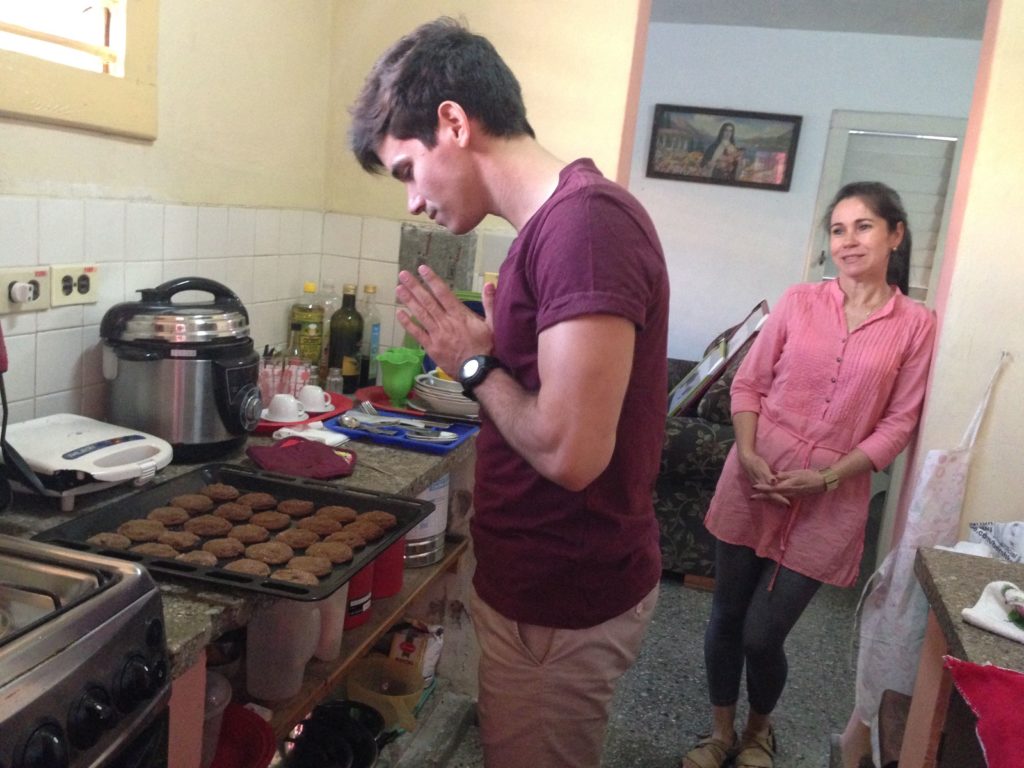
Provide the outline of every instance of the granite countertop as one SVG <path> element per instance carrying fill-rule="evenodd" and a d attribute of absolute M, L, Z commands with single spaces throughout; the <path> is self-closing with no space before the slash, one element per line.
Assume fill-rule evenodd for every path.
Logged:
<path fill-rule="evenodd" d="M 169 651 L 172 659 L 172 676 L 177 677 L 193 665 L 206 645 L 225 631 L 246 624 L 254 606 L 270 598 L 228 589 L 216 590 L 198 585 L 194 587 L 175 583 L 158 582 L 162 594 Z M 358 455 L 353 474 L 334 482 L 340 487 L 363 489 L 402 496 L 415 497 L 471 455 L 475 448 L 475 435 L 444 455 L 404 450 L 357 440 L 345 444 Z M 77 497 L 72 512 L 62 512 L 58 498 L 16 493 L 10 508 L 0 514 L 0 534 L 28 538 L 98 508 L 126 498 L 138 490 L 129 482 Z M 209 463 L 225 463 L 253 467 L 242 447 L 212 461 L 193 464 L 171 464 L 160 471 L 144 488 L 152 488 Z M 273 442 L 271 438 L 252 436 L 247 445 L 264 445 Z"/>
<path fill-rule="evenodd" d="M 1024 564 L 1009 563 L 994 559 L 937 549 L 920 549 L 916 555 L 915 572 L 946 639 L 949 654 L 957 658 L 979 664 L 989 663 L 1008 669 L 1024 671 L 1024 645 L 981 629 L 963 621 L 961 610 L 974 606 L 986 585 L 994 581 L 1009 581 L 1020 586 L 1024 585 Z"/>

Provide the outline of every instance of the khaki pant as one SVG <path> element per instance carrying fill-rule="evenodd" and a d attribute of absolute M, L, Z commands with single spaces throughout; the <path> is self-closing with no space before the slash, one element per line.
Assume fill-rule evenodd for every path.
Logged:
<path fill-rule="evenodd" d="M 617 680 L 633 664 L 654 610 L 658 593 L 657 585 L 637 606 L 597 626 L 580 630 L 558 629 L 512 622 L 488 606 L 474 591 L 471 600 L 472 617 L 481 649 L 478 705 L 485 766 L 489 768 L 598 768 L 603 750 L 610 703 Z"/>

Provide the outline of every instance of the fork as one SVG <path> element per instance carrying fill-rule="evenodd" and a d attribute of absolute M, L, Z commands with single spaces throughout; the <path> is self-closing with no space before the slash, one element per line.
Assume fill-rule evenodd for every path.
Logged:
<path fill-rule="evenodd" d="M 358 405 L 359 410 L 369 415 L 377 416 L 381 415 L 377 410 L 373 404 L 369 401 L 363 400 Z"/>

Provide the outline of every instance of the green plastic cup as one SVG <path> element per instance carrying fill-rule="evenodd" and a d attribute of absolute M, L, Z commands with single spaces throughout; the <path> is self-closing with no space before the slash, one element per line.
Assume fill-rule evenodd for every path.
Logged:
<path fill-rule="evenodd" d="M 409 394 L 414 384 L 416 375 L 422 371 L 423 350 L 415 350 L 405 347 L 393 347 L 377 355 L 381 367 L 382 381 L 382 386 L 390 402 L 394 407 L 401 408 L 407 404 Z"/>

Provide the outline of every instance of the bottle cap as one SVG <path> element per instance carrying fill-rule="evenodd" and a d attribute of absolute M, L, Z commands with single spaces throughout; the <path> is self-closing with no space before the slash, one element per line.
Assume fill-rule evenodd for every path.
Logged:
<path fill-rule="evenodd" d="M 373 284 L 364 285 L 364 293 L 373 294 L 377 293 L 377 287 Z"/>
<path fill-rule="evenodd" d="M 290 328 L 292 331 L 296 331 L 301 330 L 301 323 L 299 322 L 294 322 L 290 324 Z"/>
<path fill-rule="evenodd" d="M 315 293 L 317 288 L 316 283 L 310 281 L 304 283 L 303 289 L 304 293 Z"/>
<path fill-rule="evenodd" d="M 343 289 L 344 293 L 352 294 L 356 293 L 356 284 L 344 284 Z"/>

